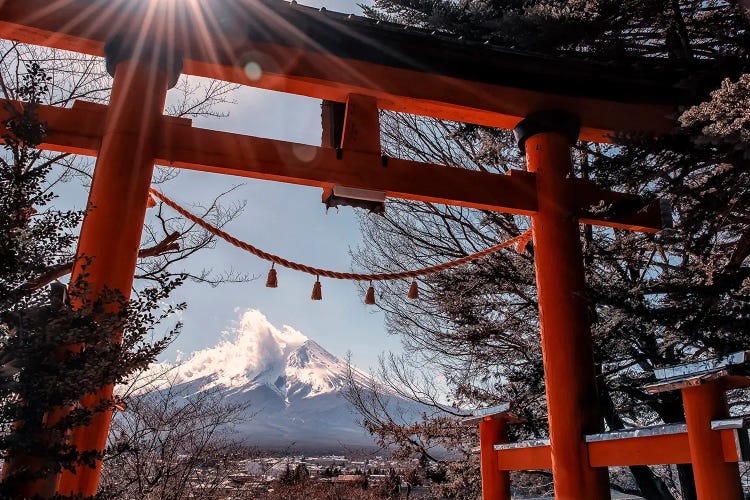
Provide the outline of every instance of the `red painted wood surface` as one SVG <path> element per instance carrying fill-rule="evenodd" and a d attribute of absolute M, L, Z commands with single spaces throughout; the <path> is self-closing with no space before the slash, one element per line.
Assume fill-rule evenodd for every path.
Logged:
<path fill-rule="evenodd" d="M 111 102 L 104 125 L 100 150 L 89 195 L 89 210 L 82 225 L 77 252 L 78 258 L 71 279 L 72 284 L 81 273 L 86 273 L 89 298 L 93 298 L 104 289 L 117 290 L 127 299 L 130 295 L 147 206 L 156 150 L 156 129 L 163 111 L 167 92 L 167 75 L 162 71 L 154 71 L 149 61 L 127 61 L 118 66 L 112 91 Z M 97 490 L 102 463 L 98 460 L 94 469 L 81 464 L 74 472 L 63 471 L 58 491 L 63 494 L 94 495 Z M 88 426 L 76 429 L 72 439 L 79 451 L 105 449 L 112 411 L 97 413 Z M 114 387 L 110 385 L 80 402 L 85 407 L 92 408 L 111 398 Z M 87 268 L 82 268 L 82 256 L 90 257 L 91 261 Z M 113 332 L 113 342 L 120 341 L 120 332 Z M 75 304 L 75 289 L 72 295 Z"/>
<path fill-rule="evenodd" d="M 498 464 L 498 457 L 493 445 L 508 442 L 507 422 L 501 418 L 486 418 L 479 423 L 480 447 L 480 454 L 482 489 L 482 500 L 510 500 L 511 496 L 509 472 L 501 470 Z"/>
<path fill-rule="evenodd" d="M 578 220 L 574 214 L 571 194 L 566 188 L 565 180 L 572 175 L 570 143 L 564 135 L 552 131 L 531 136 L 526 142 L 527 169 L 536 174 L 538 210 L 532 217 L 539 310 L 555 497 L 561 499 L 591 500 L 610 498 L 607 470 L 590 466 L 584 439 L 585 435 L 600 432 L 602 424 L 599 413 L 589 316 L 585 293 L 584 272 Z"/>
<path fill-rule="evenodd" d="M 185 56 L 184 73 L 327 100 L 345 102 L 350 94 L 368 95 L 376 99 L 380 109 L 390 110 L 502 128 L 511 129 L 528 114 L 545 109 L 562 109 L 578 114 L 583 124 L 581 139 L 609 143 L 612 132 L 634 130 L 661 133 L 673 127 L 673 106 L 634 101 L 615 95 L 610 98 L 564 95 L 560 92 L 535 90 L 533 85 L 494 84 L 390 65 L 381 64 L 310 50 L 315 44 L 308 40 L 295 46 L 249 39 L 248 29 L 261 15 L 276 16 L 276 20 L 262 21 L 275 29 L 294 32 L 297 28 L 276 11 L 264 12 L 263 6 L 241 7 L 213 2 L 210 10 L 206 10 L 197 2 L 183 2 L 183 8 L 176 8 L 179 2 L 131 0 L 127 2 L 114 2 L 110 0 L 5 0 L 0 7 L 0 37 L 14 40 L 102 56 L 104 44 L 114 33 L 168 40 Z M 252 61 L 262 68 L 261 74 L 247 73 L 244 66 Z M 603 82 L 595 89 L 600 93 L 608 84 Z M 546 62 L 538 61 L 541 70 Z"/>
<path fill-rule="evenodd" d="M 633 438 L 588 443 L 589 457 L 591 465 L 596 467 L 642 465 L 675 464 L 690 463 L 690 450 L 686 433 Z"/>
<path fill-rule="evenodd" d="M 162 116 L 156 135 L 156 164 L 209 172 L 326 188 L 334 184 L 383 192 L 392 197 L 527 215 L 534 213 L 537 205 L 534 174 L 513 170 L 507 175 L 488 173 L 394 158 L 388 158 L 385 164 L 379 153 L 344 150 L 340 154 L 332 149 L 192 127 L 190 120 Z M 72 110 L 44 105 L 39 107 L 39 118 L 48 124 L 49 133 L 41 147 L 57 151 L 95 156 L 101 143 L 101 131 L 108 109 L 104 106 L 77 101 Z M 647 232 L 656 232 L 663 228 L 658 203 L 652 203 L 645 211 L 621 214 L 604 220 L 592 216 L 582 218 L 580 222 Z M 572 192 L 577 211 L 583 212 L 592 203 L 602 200 L 609 203 L 637 198 L 631 195 L 603 190 L 590 183 L 583 183 L 574 179 L 565 179 L 566 188 Z M 0 121 L 8 115 L 3 106 L 10 101 L 0 100 Z M 358 148 L 375 148 L 373 139 L 361 139 L 370 142 Z"/>
<path fill-rule="evenodd" d="M 724 386 L 716 381 L 692 387 L 682 389 L 682 394 L 695 482 L 698 498 L 702 500 L 717 499 L 725 500 L 742 499 L 743 495 L 739 471 L 737 463 L 726 462 L 721 434 L 711 429 L 711 420 L 725 418 L 729 415 Z"/>

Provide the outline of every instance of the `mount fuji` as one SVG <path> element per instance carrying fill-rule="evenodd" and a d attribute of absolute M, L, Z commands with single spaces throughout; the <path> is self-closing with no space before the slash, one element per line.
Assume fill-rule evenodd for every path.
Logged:
<path fill-rule="evenodd" d="M 219 392 L 223 400 L 232 403 L 248 404 L 247 419 L 235 429 L 249 445 L 275 449 L 326 452 L 375 446 L 374 440 L 358 423 L 359 417 L 344 398 L 343 393 L 348 383 L 349 369 L 347 363 L 291 327 L 276 328 L 259 310 L 249 310 L 243 314 L 237 328 L 225 334 L 225 338 L 216 346 L 192 353 L 188 358 L 172 370 L 174 389 L 185 395 L 210 390 Z M 370 383 L 370 377 L 359 369 L 352 368 L 354 382 L 364 386 Z M 399 406 L 415 408 L 415 404 L 401 400 Z M 420 414 L 414 411 L 415 418 Z"/>

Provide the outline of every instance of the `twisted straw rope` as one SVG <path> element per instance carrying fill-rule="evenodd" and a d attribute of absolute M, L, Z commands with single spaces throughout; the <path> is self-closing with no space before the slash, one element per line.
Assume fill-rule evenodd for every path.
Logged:
<path fill-rule="evenodd" d="M 273 254 L 268 253 L 248 243 L 238 239 L 190 212 L 162 193 L 152 188 L 150 193 L 184 217 L 223 240 L 262 259 L 284 267 L 316 276 L 334 279 L 358 281 L 381 281 L 414 278 L 436 273 L 474 261 L 513 245 L 517 244 L 519 253 L 523 251 L 532 236 L 531 229 L 511 239 L 470 255 L 448 262 L 415 270 L 390 273 L 381 273 L 369 274 L 338 272 L 309 266 L 291 261 Z"/>

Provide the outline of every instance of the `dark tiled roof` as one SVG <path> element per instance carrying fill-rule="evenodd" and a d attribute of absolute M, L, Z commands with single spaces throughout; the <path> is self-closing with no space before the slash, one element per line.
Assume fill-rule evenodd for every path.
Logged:
<path fill-rule="evenodd" d="M 276 13 L 290 29 L 280 29 L 280 23 L 266 15 L 253 16 L 248 31 L 251 40 L 331 54 L 339 57 L 458 78 L 464 80 L 551 92 L 562 95 L 581 96 L 626 102 L 674 104 L 680 101 L 677 74 L 665 70 L 665 61 L 645 61 L 640 69 L 621 67 L 579 59 L 546 56 L 463 39 L 449 34 L 375 20 L 364 17 L 313 8 L 280 0 L 261 0 L 256 7 L 251 4 L 243 5 L 243 9 L 258 9 Z"/>

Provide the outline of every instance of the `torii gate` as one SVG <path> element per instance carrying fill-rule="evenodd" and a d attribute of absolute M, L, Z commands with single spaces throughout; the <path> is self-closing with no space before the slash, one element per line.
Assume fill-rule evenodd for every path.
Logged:
<path fill-rule="evenodd" d="M 272 0 L 0 0 L 0 37 L 105 57 L 114 81 L 109 107 L 80 102 L 68 109 L 41 106 L 40 116 L 50 127 L 44 148 L 98 157 L 88 202 L 95 208 L 85 216 L 77 254 L 95 258 L 86 271 L 92 294 L 106 287 L 130 293 L 154 164 L 327 188 L 334 185 L 385 192 L 389 196 L 532 216 L 549 423 L 551 459 L 556 496 L 562 499 L 608 499 L 607 467 L 592 467 L 583 436 L 601 431 L 578 226 L 579 222 L 655 233 L 664 227 L 660 203 L 640 204 L 637 197 L 605 191 L 572 176 L 570 149 L 577 139 L 607 143 L 614 131 L 663 132 L 673 125 L 669 118 L 677 98 L 673 86 L 650 75 L 594 64 L 564 61 L 456 40 L 427 32 Z M 163 116 L 166 94 L 181 72 L 347 104 L 341 142 L 330 147 L 315 147 L 195 128 L 190 121 Z M 529 171 L 498 175 L 381 156 L 377 110 L 390 110 L 515 130 L 527 158 Z M 95 494 L 99 482 L 100 462 L 94 469 L 82 465 L 52 482 L 52 491 L 36 485 L 30 493 Z M 112 413 L 107 411 L 72 436 L 79 450 L 103 450 Z M 608 215 L 588 210 L 601 202 L 616 208 L 638 206 L 630 210 L 611 210 Z M 88 406 L 113 394 L 110 386 L 82 402 Z"/>

